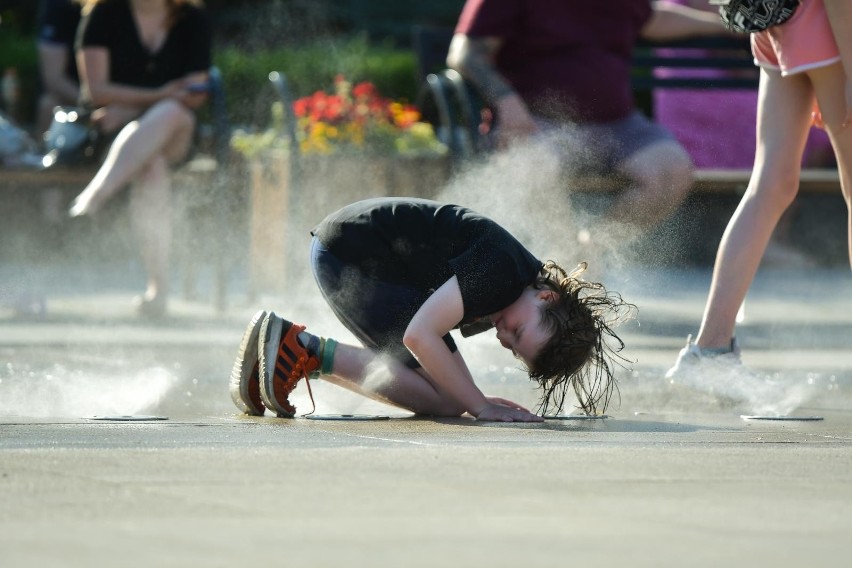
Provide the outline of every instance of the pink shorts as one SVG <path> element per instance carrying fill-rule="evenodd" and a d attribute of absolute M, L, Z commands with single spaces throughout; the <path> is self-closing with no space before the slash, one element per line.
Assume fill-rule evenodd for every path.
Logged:
<path fill-rule="evenodd" d="M 828 19 L 823 0 L 802 0 L 801 4 L 793 16 L 785 23 L 761 32 L 751 34 L 751 46 L 755 64 L 763 68 L 779 70 L 785 76 L 832 64 L 841 60 Z"/>

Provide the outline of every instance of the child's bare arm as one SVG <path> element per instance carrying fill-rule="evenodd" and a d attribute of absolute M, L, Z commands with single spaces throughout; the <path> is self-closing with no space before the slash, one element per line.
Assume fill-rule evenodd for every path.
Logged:
<path fill-rule="evenodd" d="M 415 315 L 406 330 L 403 341 L 434 382 L 437 388 L 462 404 L 467 411 L 474 415 L 478 414 L 487 404 L 486 398 L 473 382 L 466 368 L 462 367 L 441 338 L 463 318 L 463 304 L 457 280 L 454 276 L 431 295 Z"/>
<path fill-rule="evenodd" d="M 524 410 L 490 402 L 475 384 L 467 367 L 460 356 L 454 356 L 443 341 L 442 337 L 461 321 L 464 312 L 461 294 L 457 280 L 454 276 L 434 292 L 413 317 L 406 331 L 403 341 L 406 346 L 418 360 L 439 391 L 457 401 L 472 415 L 484 420 L 523 421 L 539 420 L 540 418 Z"/>

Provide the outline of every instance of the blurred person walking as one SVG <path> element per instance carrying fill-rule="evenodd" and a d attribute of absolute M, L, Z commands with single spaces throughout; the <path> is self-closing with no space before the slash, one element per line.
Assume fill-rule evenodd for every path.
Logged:
<path fill-rule="evenodd" d="M 738 374 L 742 369 L 739 346 L 734 333 L 737 313 L 755 276 L 768 242 L 781 216 L 798 194 L 802 155 L 812 122 L 822 126 L 827 132 L 837 160 L 842 193 L 847 206 L 849 259 L 852 264 L 852 0 L 802 0 L 792 17 L 784 23 L 751 34 L 752 51 L 760 72 L 756 134 L 757 142 L 752 176 L 747 189 L 720 242 L 709 293 L 700 328 L 694 342 L 691 336 L 666 375 L 673 382 L 704 390 L 713 389 L 713 377 L 733 378 L 724 396 L 743 399 L 743 392 L 752 388 L 747 376 Z"/>

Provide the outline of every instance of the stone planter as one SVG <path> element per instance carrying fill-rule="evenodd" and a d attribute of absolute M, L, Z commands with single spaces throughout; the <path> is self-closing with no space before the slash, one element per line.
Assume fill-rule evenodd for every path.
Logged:
<path fill-rule="evenodd" d="M 286 151 L 267 152 L 251 161 L 250 272 L 250 290 L 252 295 L 263 293 L 281 294 L 293 283 L 295 275 L 307 273 L 309 256 L 310 229 L 329 213 L 351 202 L 372 197 L 401 196 L 435 198 L 449 180 L 450 166 L 449 156 L 423 157 L 376 156 L 301 156 L 297 164 L 292 164 L 290 156 Z"/>

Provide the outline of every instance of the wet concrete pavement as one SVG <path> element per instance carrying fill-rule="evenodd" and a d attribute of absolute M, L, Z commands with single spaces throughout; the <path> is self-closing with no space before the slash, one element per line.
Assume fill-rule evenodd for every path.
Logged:
<path fill-rule="evenodd" d="M 176 299 L 172 317 L 162 322 L 137 321 L 129 305 L 133 278 L 116 277 L 98 285 L 82 282 L 69 267 L 61 277 L 41 279 L 48 312 L 41 318 L 17 318 L 7 305 L 0 319 L 0 566 L 229 566 L 247 564 L 333 566 L 550 565 L 669 566 L 846 566 L 852 550 L 852 287 L 848 269 L 762 272 L 747 301 L 740 335 L 747 364 L 802 392 L 792 415 L 823 417 L 821 421 L 783 422 L 742 420 L 752 410 L 669 388 L 661 377 L 688 335 L 697 329 L 710 271 L 654 269 L 618 276 L 615 287 L 640 307 L 640 320 L 625 326 L 626 356 L 637 363 L 621 375 L 621 398 L 602 420 L 556 420 L 534 425 L 491 424 L 465 420 L 420 420 L 319 383 L 314 391 L 318 413 L 389 414 L 390 420 L 356 421 L 287 420 L 238 416 L 227 395 L 227 377 L 244 324 L 257 307 L 274 308 L 330 336 L 347 337 L 304 283 L 289 297 L 266 296 L 249 301 L 237 284 L 224 314 L 199 301 Z M 533 404 L 536 397 L 512 361 L 490 338 L 460 342 L 484 391 Z M 96 421 L 92 415 L 157 415 L 169 420 L 145 422 Z M 301 389 L 295 403 L 302 412 L 311 408 Z"/>

